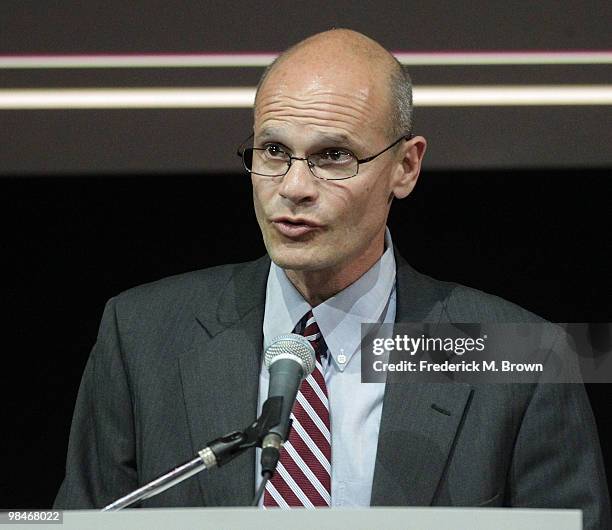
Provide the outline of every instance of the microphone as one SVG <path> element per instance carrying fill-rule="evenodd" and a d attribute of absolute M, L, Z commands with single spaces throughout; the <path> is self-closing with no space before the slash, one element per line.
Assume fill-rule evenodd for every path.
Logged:
<path fill-rule="evenodd" d="M 266 350 L 264 358 L 264 363 L 270 374 L 268 399 L 275 397 L 282 397 L 282 406 L 279 423 L 270 429 L 263 439 L 261 459 L 262 475 L 267 473 L 270 478 L 273 474 L 279 457 L 281 445 L 287 438 L 290 425 L 290 416 L 300 384 L 315 368 L 315 354 L 314 349 L 308 340 L 301 335 L 291 333 L 282 335 L 275 338 Z"/>

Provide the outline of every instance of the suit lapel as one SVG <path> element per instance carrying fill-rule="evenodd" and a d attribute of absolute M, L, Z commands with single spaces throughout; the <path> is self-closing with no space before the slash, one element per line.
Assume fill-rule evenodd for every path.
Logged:
<path fill-rule="evenodd" d="M 254 262 L 239 266 L 224 289 L 218 303 L 203 302 L 197 318 L 200 325 L 192 347 L 179 357 L 183 391 L 194 452 L 203 448 L 209 441 L 235 430 L 243 429 L 255 419 L 257 402 L 261 352 L 263 342 L 262 326 L 265 303 L 265 291 L 269 260 L 264 258 Z M 254 456 L 251 450 L 223 467 L 198 474 L 205 506 L 215 506 L 248 505 L 254 493 Z"/>
<path fill-rule="evenodd" d="M 385 390 L 372 491 L 371 505 L 431 505 L 453 447 L 453 443 L 468 407 L 473 392 L 469 384 L 388 383 Z M 414 271 L 400 255 L 396 254 L 397 271 L 396 290 L 397 297 L 396 322 L 437 322 L 445 319 L 443 305 L 452 288 L 450 284 L 435 281 Z"/>

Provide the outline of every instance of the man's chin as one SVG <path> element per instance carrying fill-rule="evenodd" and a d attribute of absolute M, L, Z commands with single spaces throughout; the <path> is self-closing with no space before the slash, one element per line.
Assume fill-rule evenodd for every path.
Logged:
<path fill-rule="evenodd" d="M 333 265 L 329 263 L 319 254 L 310 249 L 307 251 L 303 249 L 278 249 L 268 249 L 268 252 L 273 262 L 282 269 L 300 271 L 314 271 L 328 268 Z"/>

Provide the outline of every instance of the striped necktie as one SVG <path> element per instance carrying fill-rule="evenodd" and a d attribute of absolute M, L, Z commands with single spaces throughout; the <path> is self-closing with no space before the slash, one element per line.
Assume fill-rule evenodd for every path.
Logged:
<path fill-rule="evenodd" d="M 327 348 L 311 310 L 302 319 L 302 335 L 309 340 L 315 351 L 316 357 L 316 366 L 312 373 L 301 383 L 291 415 L 292 423 L 288 438 L 283 447 L 275 475 L 266 485 L 263 504 L 264 508 L 275 507 L 287 508 L 298 507 L 314 508 L 319 507 L 329 507 L 331 503 L 331 442 L 328 395 L 320 357 L 327 354 Z"/>

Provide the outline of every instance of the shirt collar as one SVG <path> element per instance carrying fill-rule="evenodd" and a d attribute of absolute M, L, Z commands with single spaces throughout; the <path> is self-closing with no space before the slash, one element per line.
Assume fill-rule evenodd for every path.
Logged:
<path fill-rule="evenodd" d="M 379 322 L 384 316 L 387 305 L 395 284 L 396 268 L 390 231 L 386 228 L 385 237 L 385 251 L 379 260 L 363 275 L 355 282 L 337 294 L 312 309 L 315 318 L 337 368 L 342 372 L 359 349 L 361 336 L 361 322 Z M 268 276 L 263 327 L 265 349 L 277 335 L 292 332 L 300 320 L 311 307 L 288 279 L 283 269 L 272 262 Z"/>

